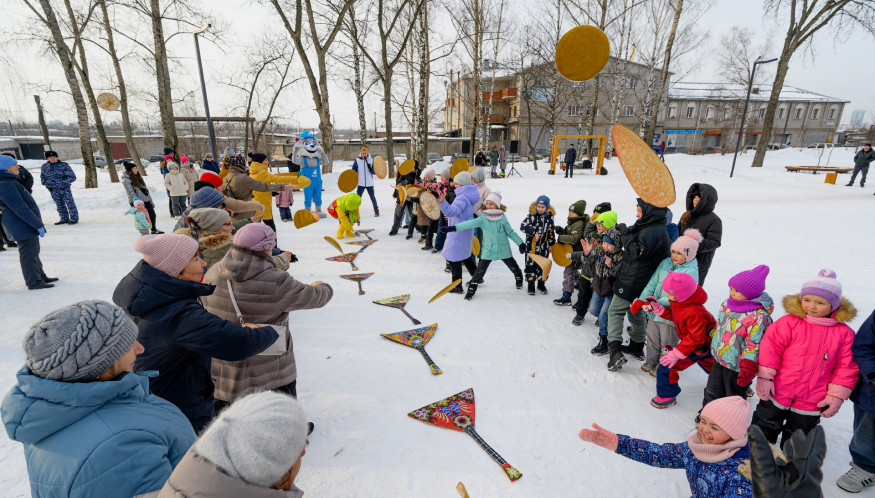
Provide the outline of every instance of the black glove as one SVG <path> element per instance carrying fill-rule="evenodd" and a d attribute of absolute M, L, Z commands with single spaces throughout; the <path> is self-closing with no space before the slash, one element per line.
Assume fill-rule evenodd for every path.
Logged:
<path fill-rule="evenodd" d="M 129 203 L 130 207 L 134 207 L 134 205 L 132 201 L 130 202 Z"/>
<path fill-rule="evenodd" d="M 565 235 L 565 228 L 560 226 L 556 226 L 558 227 L 554 227 L 554 230 L 555 234 L 560 235 Z"/>
<path fill-rule="evenodd" d="M 523 243 L 519 244 L 518 249 L 519 247 L 519 251 L 521 254 L 525 254 L 526 252 L 527 246 L 524 241 Z"/>
<path fill-rule="evenodd" d="M 298 260 L 297 256 L 293 253 L 289 252 L 290 256 L 289 258 L 289 262 L 292 263 L 298 262 Z"/>
<path fill-rule="evenodd" d="M 748 431 L 750 444 L 752 487 L 754 496 L 758 498 L 818 498 L 822 496 L 820 485 L 823 475 L 821 468 L 826 452 L 825 432 L 822 426 L 817 426 L 806 436 L 802 430 L 796 431 L 784 445 L 785 460 L 774 458 L 769 444 L 759 427 L 751 426 Z"/>
<path fill-rule="evenodd" d="M 443 226 L 439 228 L 440 233 L 444 233 L 445 234 L 457 231 L 455 226 Z"/>

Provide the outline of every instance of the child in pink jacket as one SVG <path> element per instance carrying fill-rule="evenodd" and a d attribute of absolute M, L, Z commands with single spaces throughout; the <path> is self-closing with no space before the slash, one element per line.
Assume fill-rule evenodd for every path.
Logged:
<path fill-rule="evenodd" d="M 292 220 L 292 216 L 290 207 L 294 204 L 293 192 L 290 190 L 285 190 L 277 193 L 275 197 L 275 202 L 280 214 L 282 221 L 285 222 Z"/>
<path fill-rule="evenodd" d="M 756 390 L 760 400 L 753 417 L 752 424 L 757 425 L 772 444 L 777 443 L 778 434 L 782 434 L 782 446 L 796 430 L 802 429 L 806 434 L 818 425 L 821 417 L 829 418 L 836 414 L 844 401 L 848 399 L 857 381 L 859 370 L 853 358 L 851 348 L 856 334 L 846 323 L 854 319 L 857 311 L 848 300 L 842 297 L 842 287 L 833 271 L 824 268 L 813 278 L 804 283 L 800 294 L 785 296 L 783 305 L 788 314 L 775 321 L 767 330 L 760 344 L 758 378 Z"/>

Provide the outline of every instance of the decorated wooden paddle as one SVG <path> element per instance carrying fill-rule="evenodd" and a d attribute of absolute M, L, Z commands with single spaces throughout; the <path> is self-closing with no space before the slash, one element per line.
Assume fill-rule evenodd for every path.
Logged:
<path fill-rule="evenodd" d="M 362 252 L 363 251 L 368 247 L 377 241 L 378 240 L 372 239 L 368 239 L 370 240 L 346 242 L 347 245 L 361 246 L 361 247 L 358 252 Z"/>
<path fill-rule="evenodd" d="M 435 323 L 428 326 L 410 330 L 389 334 L 381 334 L 382 337 L 402 344 L 415 349 L 421 354 L 430 367 L 433 375 L 442 374 L 442 370 L 436 365 L 424 349 L 426 345 L 435 333 L 438 324 Z"/>
<path fill-rule="evenodd" d="M 410 318 L 415 325 L 420 325 L 421 322 L 409 314 L 404 308 L 410 298 L 410 294 L 406 294 L 378 300 L 372 302 L 376 304 L 399 309 L 401 311 L 409 318 Z"/>
<path fill-rule="evenodd" d="M 437 292 L 428 302 L 430 304 L 439 298 L 446 294 L 454 288 L 462 283 L 462 279 L 457 279 L 449 285 Z"/>
<path fill-rule="evenodd" d="M 327 258 L 325 259 L 329 261 L 344 262 L 349 262 L 351 265 L 353 271 L 358 271 L 358 267 L 354 263 L 355 259 L 359 253 L 357 252 L 355 253 L 347 253 L 337 256 Z"/>
<path fill-rule="evenodd" d="M 513 482 L 522 477 L 521 473 L 507 462 L 484 441 L 475 430 L 475 397 L 472 387 L 464 391 L 413 411 L 407 414 L 411 417 L 426 423 L 441 427 L 464 432 L 473 438 L 505 472 L 508 478 Z"/>
<path fill-rule="evenodd" d="M 361 281 L 364 280 L 373 275 L 373 271 L 369 273 L 350 274 L 340 275 L 340 277 L 348 280 L 355 281 L 358 285 L 359 291 L 359 295 L 364 295 L 365 293 L 362 288 Z"/>
<path fill-rule="evenodd" d="M 329 236 L 324 236 L 324 239 L 337 249 L 341 254 L 345 254 L 342 248 L 337 240 Z"/>
<path fill-rule="evenodd" d="M 376 239 L 372 239 L 369 235 L 369 233 L 374 231 L 374 229 L 370 228 L 372 229 L 361 229 L 355 230 L 355 234 L 358 236 L 359 234 L 363 234 L 370 240 L 378 240 Z"/>

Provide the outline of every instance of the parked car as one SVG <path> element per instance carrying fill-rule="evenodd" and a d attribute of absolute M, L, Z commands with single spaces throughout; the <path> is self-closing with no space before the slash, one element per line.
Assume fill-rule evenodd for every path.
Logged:
<path fill-rule="evenodd" d="M 154 163 L 158 163 L 162 161 L 163 160 L 163 156 L 159 155 L 151 155 L 140 159 L 144 162 Z"/>
<path fill-rule="evenodd" d="M 437 162 L 443 161 L 443 156 L 437 153 L 428 153 L 427 158 L 427 163 L 429 164 L 433 164 Z"/>
<path fill-rule="evenodd" d="M 95 166 L 100 168 L 104 168 L 107 166 L 107 162 L 105 156 L 93 155 Z"/>
<path fill-rule="evenodd" d="M 808 146 L 807 148 L 816 149 L 825 149 L 832 148 L 834 147 L 832 143 L 816 143 Z"/>
<path fill-rule="evenodd" d="M 768 146 L 768 150 L 778 150 L 785 149 L 789 147 L 789 145 L 785 143 L 770 143 Z"/>
<path fill-rule="evenodd" d="M 461 158 L 464 158 L 470 160 L 470 158 L 469 154 L 465 153 L 454 153 L 451 157 L 451 161 L 449 162 L 453 163 L 457 160 Z"/>

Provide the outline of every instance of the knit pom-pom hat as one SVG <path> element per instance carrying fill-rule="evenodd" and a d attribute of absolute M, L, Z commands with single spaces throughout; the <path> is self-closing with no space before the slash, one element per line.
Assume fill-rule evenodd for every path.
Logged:
<path fill-rule="evenodd" d="M 697 251 L 703 238 L 698 229 L 687 229 L 682 236 L 678 237 L 671 246 L 671 251 L 676 251 L 684 255 L 685 259 L 685 262 L 689 262 L 696 258 Z"/>
<path fill-rule="evenodd" d="M 233 244 L 237 246 L 255 251 L 266 252 L 272 250 L 276 245 L 276 233 L 268 226 L 261 223 L 250 223 L 237 230 L 233 238 Z"/>
<path fill-rule="evenodd" d="M 199 248 L 198 243 L 190 236 L 175 234 L 164 234 L 160 235 L 148 235 L 138 238 L 133 249 L 143 254 L 143 260 L 152 267 L 172 277 L 177 277 L 195 256 Z"/>
<path fill-rule="evenodd" d="M 226 221 L 228 221 L 230 215 L 224 209 L 208 208 L 193 209 L 188 215 L 200 229 L 206 232 L 219 232 Z"/>
<path fill-rule="evenodd" d="M 747 401 L 739 396 L 731 396 L 714 400 L 708 403 L 702 410 L 701 415 L 718 425 L 722 429 L 734 440 L 747 439 L 747 431 L 750 425 L 750 406 Z"/>
<path fill-rule="evenodd" d="M 192 207 L 196 209 L 199 208 L 217 208 L 226 202 L 224 195 L 219 192 L 214 188 L 207 187 L 199 189 L 192 194 L 190 201 Z"/>
<path fill-rule="evenodd" d="M 752 269 L 743 271 L 730 278 L 728 285 L 743 295 L 749 300 L 753 300 L 762 294 L 765 290 L 765 282 L 770 270 L 768 266 L 764 265 L 760 265 Z"/>
<path fill-rule="evenodd" d="M 825 269 L 820 270 L 817 276 L 805 282 L 802 287 L 800 296 L 812 295 L 820 297 L 826 300 L 830 303 L 832 311 L 835 311 L 839 306 L 842 294 L 842 284 L 836 280 L 837 276 L 835 272 L 830 269 Z"/>
<path fill-rule="evenodd" d="M 496 208 L 500 208 L 502 203 L 502 196 L 500 192 L 498 191 L 493 191 L 486 197 L 486 201 L 490 201 L 494 203 L 496 206 Z"/>
<path fill-rule="evenodd" d="M 453 179 L 453 182 L 461 186 L 470 185 L 472 184 L 472 177 L 470 173 L 463 171 L 464 172 L 457 173 Z"/>
<path fill-rule="evenodd" d="M 218 189 L 223 183 L 222 178 L 217 174 L 211 171 L 204 171 L 201 175 L 199 179 L 206 182 L 210 183 L 214 187 Z"/>
<path fill-rule="evenodd" d="M 695 292 L 698 286 L 694 278 L 690 275 L 685 273 L 669 271 L 667 277 L 663 280 L 662 287 L 666 293 L 676 296 L 678 302 L 683 302 L 690 298 Z"/>

